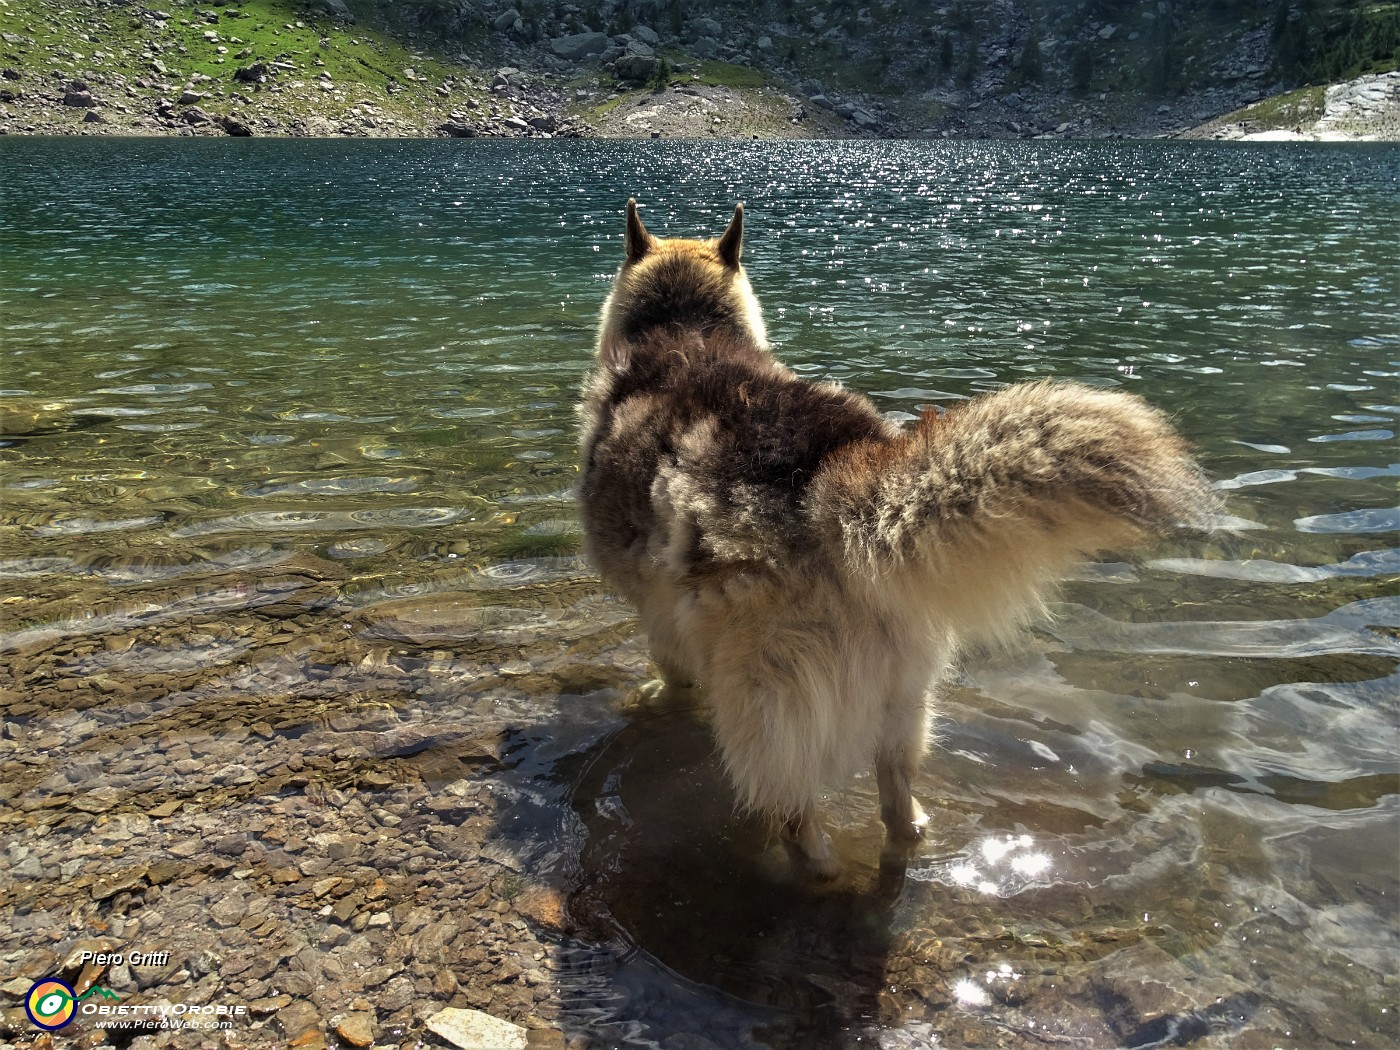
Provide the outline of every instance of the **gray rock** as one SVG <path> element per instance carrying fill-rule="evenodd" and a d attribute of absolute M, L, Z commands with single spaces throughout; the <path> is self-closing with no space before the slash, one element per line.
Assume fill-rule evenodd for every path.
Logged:
<path fill-rule="evenodd" d="M 686 26 L 686 37 L 692 41 L 702 38 L 720 38 L 724 33 L 723 27 L 720 23 L 709 17 L 699 16 L 689 20 Z"/>
<path fill-rule="evenodd" d="M 191 105 L 200 101 L 206 96 L 204 94 L 190 90 L 184 90 L 178 100 L 178 104 L 183 105 Z"/>
<path fill-rule="evenodd" d="M 691 42 L 689 46 L 691 53 L 700 58 L 713 58 L 720 53 L 721 46 L 716 39 L 709 37 L 701 37 Z"/>
<path fill-rule="evenodd" d="M 95 109 L 90 109 L 84 114 L 83 123 L 106 123 L 106 118 Z"/>
<path fill-rule="evenodd" d="M 644 83 L 659 74 L 660 62 L 657 58 L 628 53 L 617 58 L 614 64 L 614 72 L 619 79 L 636 83 Z"/>
<path fill-rule="evenodd" d="M 23 78 L 20 71 L 11 67 L 7 67 L 0 71 L 0 77 L 6 80 L 17 81 Z"/>
<path fill-rule="evenodd" d="M 90 91 L 84 90 L 69 90 L 64 94 L 63 103 L 68 106 L 82 108 L 93 108 L 97 105 Z"/>
<path fill-rule="evenodd" d="M 757 38 L 755 45 L 760 51 L 770 51 L 774 46 L 771 37 L 765 35 Z"/>
<path fill-rule="evenodd" d="M 317 9 L 338 19 L 348 22 L 354 22 L 354 16 L 343 0 L 317 0 L 315 5 Z"/>
<path fill-rule="evenodd" d="M 644 26 L 635 26 L 632 32 L 634 38 L 653 47 L 658 46 L 661 42 L 661 38 L 655 31 L 648 27 Z"/>
<path fill-rule="evenodd" d="M 506 32 L 515 29 L 521 25 L 521 17 L 519 11 L 511 7 L 494 19 L 493 26 L 498 32 Z"/>
<path fill-rule="evenodd" d="M 879 118 L 863 109 L 856 108 L 853 113 L 851 119 L 857 126 L 866 129 L 873 129 L 879 127 L 880 123 Z"/>
<path fill-rule="evenodd" d="M 655 52 L 652 47 L 640 41 L 633 41 L 627 43 L 625 52 L 627 55 L 653 59 L 656 57 Z"/>
<path fill-rule="evenodd" d="M 601 54 L 608 48 L 608 39 L 605 33 L 598 32 L 572 34 L 553 38 L 547 43 L 554 54 L 567 60 L 574 61 Z"/>
<path fill-rule="evenodd" d="M 834 109 L 834 105 L 830 99 L 823 94 L 818 94 L 810 97 L 809 101 L 821 108 L 829 110 Z"/>

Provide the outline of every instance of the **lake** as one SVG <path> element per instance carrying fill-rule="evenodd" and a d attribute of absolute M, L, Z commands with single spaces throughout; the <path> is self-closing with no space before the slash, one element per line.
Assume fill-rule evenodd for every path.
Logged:
<path fill-rule="evenodd" d="M 1400 148 L 1393 144 L 878 142 L 715 143 L 26 140 L 0 139 L 0 664 L 1 978 L 39 979 L 87 940 L 174 953 L 168 968 L 116 966 L 102 980 L 122 996 L 254 1003 L 236 1046 L 332 1030 L 346 1011 L 367 1017 L 380 1041 L 413 1047 L 439 1007 L 476 1007 L 589 1047 L 1386 1047 L 1400 1045 L 1400 528 L 1395 435 L 1400 402 Z M 896 420 L 1023 379 L 1051 375 L 1135 391 L 1172 413 L 1227 502 L 1220 530 L 1084 567 L 1021 644 L 969 659 L 942 695 L 936 747 L 915 785 L 932 829 L 908 865 L 882 864 L 873 775 L 834 790 L 826 806 L 847 874 L 830 887 L 802 884 L 762 825 L 735 815 L 701 708 L 656 705 L 637 690 L 651 675 L 632 611 L 604 591 L 578 553 L 574 402 L 634 194 L 653 233 L 715 236 L 743 200 L 746 263 L 779 356 L 802 373 L 866 392 Z"/>

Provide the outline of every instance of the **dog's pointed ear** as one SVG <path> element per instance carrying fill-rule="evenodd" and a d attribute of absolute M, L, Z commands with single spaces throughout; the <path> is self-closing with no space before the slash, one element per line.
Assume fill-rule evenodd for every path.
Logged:
<path fill-rule="evenodd" d="M 628 263 L 637 263 L 655 244 L 655 240 L 648 232 L 640 219 L 635 198 L 630 198 L 627 204 L 626 215 L 626 258 Z"/>
<path fill-rule="evenodd" d="M 717 250 L 721 260 L 726 266 L 732 269 L 738 269 L 742 245 L 744 208 L 742 202 L 736 206 L 734 214 L 726 231 L 719 239 L 717 245 Z"/>

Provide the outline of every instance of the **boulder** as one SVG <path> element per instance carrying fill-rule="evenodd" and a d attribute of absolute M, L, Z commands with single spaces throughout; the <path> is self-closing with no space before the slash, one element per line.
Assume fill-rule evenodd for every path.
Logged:
<path fill-rule="evenodd" d="M 709 37 L 701 37 L 689 43 L 688 50 L 698 58 L 713 58 L 719 54 L 721 46 L 717 39 Z"/>
<path fill-rule="evenodd" d="M 446 136 L 456 138 L 472 138 L 477 136 L 477 130 L 469 124 L 449 121 L 440 125 L 438 130 Z"/>
<path fill-rule="evenodd" d="M 634 38 L 653 47 L 658 46 L 661 42 L 661 38 L 655 31 L 648 27 L 644 26 L 635 26 L 632 31 Z"/>
<path fill-rule="evenodd" d="M 337 19 L 348 22 L 354 22 L 354 17 L 343 0 L 316 0 L 315 7 L 316 9 Z"/>
<path fill-rule="evenodd" d="M 879 127 L 881 121 L 875 115 L 863 109 L 857 107 L 852 114 L 850 119 L 859 127 L 863 129 L 871 130 Z"/>
<path fill-rule="evenodd" d="M 231 116 L 225 116 L 219 122 L 226 134 L 236 137 L 250 137 L 254 134 L 252 128 L 247 124 Z"/>
<path fill-rule="evenodd" d="M 97 104 L 89 90 L 75 90 L 70 88 L 64 95 L 63 102 L 67 106 L 83 108 L 94 108 Z"/>
<path fill-rule="evenodd" d="M 608 36 L 601 32 L 589 32 L 572 34 L 553 38 L 548 41 L 551 51 L 561 58 L 571 61 L 578 61 L 602 54 L 609 46 Z"/>
<path fill-rule="evenodd" d="M 515 7 L 510 7 L 494 19 L 493 26 L 498 32 L 519 31 L 523 26 L 519 11 Z"/>
<path fill-rule="evenodd" d="M 247 83 L 262 83 L 273 74 L 268 64 L 263 62 L 258 62 L 249 66 L 236 69 L 233 75 L 235 81 Z"/>
<path fill-rule="evenodd" d="M 644 83 L 657 75 L 660 69 L 660 60 L 653 56 L 649 57 L 629 52 L 616 59 L 614 66 L 614 73 L 619 79 L 636 83 Z"/>
<path fill-rule="evenodd" d="M 723 25 L 711 18 L 703 16 L 699 16 L 689 20 L 686 25 L 685 33 L 687 38 L 693 41 L 702 38 L 719 38 L 724 34 Z"/>
<path fill-rule="evenodd" d="M 212 118 L 205 112 L 197 106 L 192 105 L 180 114 L 182 120 L 191 125 L 200 125 L 212 123 Z"/>

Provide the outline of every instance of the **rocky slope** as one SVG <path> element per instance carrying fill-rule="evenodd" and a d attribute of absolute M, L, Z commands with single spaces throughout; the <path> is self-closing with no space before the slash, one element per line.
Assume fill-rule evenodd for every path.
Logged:
<path fill-rule="evenodd" d="M 1391 93 L 1384 78 L 1336 94 L 1335 117 L 1325 117 L 1319 89 L 1282 103 L 1273 102 L 1294 79 L 1331 61 L 1338 70 L 1377 65 L 1400 21 L 1368 23 L 1359 14 L 1329 30 L 1306 21 L 1332 9 L 1325 0 L 1298 9 L 1250 0 L 1159 0 L 1154 5 L 1105 0 L 954 0 L 938 5 L 872 0 L 866 7 L 846 0 L 754 0 L 743 5 L 726 0 L 413 0 L 393 4 L 370 0 L 176 0 L 150 7 L 139 0 L 0 0 L 0 133 L 82 133 L 395 136 L 711 136 L 1138 137 L 1183 134 L 1237 136 L 1298 127 L 1317 110 L 1318 135 L 1397 134 L 1385 113 Z M 1305 32 L 1333 50 L 1299 51 L 1292 37 Z"/>

